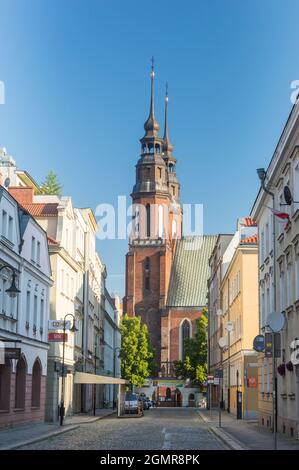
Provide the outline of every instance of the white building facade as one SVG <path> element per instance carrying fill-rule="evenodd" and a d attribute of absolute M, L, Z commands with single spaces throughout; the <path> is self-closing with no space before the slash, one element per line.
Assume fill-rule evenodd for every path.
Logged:
<path fill-rule="evenodd" d="M 268 194 L 262 188 L 258 194 L 252 209 L 252 215 L 257 221 L 259 228 L 259 285 L 260 307 L 260 330 L 262 334 L 267 330 L 267 316 L 274 311 L 284 314 L 285 324 L 281 332 L 281 353 L 277 360 L 277 381 L 278 385 L 277 404 L 277 427 L 279 431 L 290 436 L 299 436 L 299 366 L 292 362 L 296 347 L 296 340 L 299 336 L 299 106 L 295 105 L 292 109 L 269 165 L 266 172 L 265 183 L 266 187 L 274 195 Z M 260 399 L 259 408 L 259 418 L 260 424 L 269 428 L 273 426 L 272 391 L 272 359 L 260 354 L 259 363 L 259 395 Z M 272 214 L 273 198 L 275 210 L 289 214 L 289 223 L 281 223 L 278 218 Z M 287 185 L 293 196 L 293 202 L 289 205 L 285 205 L 284 189 Z"/>
<path fill-rule="evenodd" d="M 51 279 L 51 273 L 48 249 L 47 235 L 32 217 L 18 205 L 17 201 L 0 185 L 0 266 L 9 266 L 14 269 L 17 275 L 17 284 L 20 291 L 16 298 L 10 298 L 6 292 L 11 282 L 11 269 L 2 269 L 0 273 L 0 338 L 6 348 L 20 348 L 19 360 L 6 357 L 4 363 L 0 365 L 0 427 L 44 420 L 45 411 L 48 342 L 47 341 Z"/>

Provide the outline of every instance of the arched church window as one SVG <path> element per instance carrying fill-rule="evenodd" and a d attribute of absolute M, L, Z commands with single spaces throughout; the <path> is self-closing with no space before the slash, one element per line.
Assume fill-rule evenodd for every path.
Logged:
<path fill-rule="evenodd" d="M 160 153 L 160 145 L 159 144 L 155 144 L 155 151 L 156 153 Z"/>
<path fill-rule="evenodd" d="M 177 234 L 177 223 L 175 219 L 173 219 L 172 222 L 172 238 L 176 238 Z"/>
<path fill-rule="evenodd" d="M 158 237 L 161 238 L 163 237 L 164 219 L 163 216 L 163 206 L 161 205 L 159 205 L 158 210 Z"/>
<path fill-rule="evenodd" d="M 146 207 L 146 233 L 148 238 L 150 237 L 151 233 L 151 219 L 150 208 L 150 204 L 147 204 Z"/>
<path fill-rule="evenodd" d="M 185 359 L 185 355 L 186 339 L 190 338 L 190 323 L 188 320 L 184 320 L 181 327 L 181 341 L 182 341 L 181 345 L 182 355 L 182 359 Z"/>
<path fill-rule="evenodd" d="M 148 257 L 146 257 L 144 261 L 144 289 L 145 291 L 149 291 L 150 289 L 150 258 Z"/>
<path fill-rule="evenodd" d="M 174 166 L 171 162 L 168 167 L 169 172 L 172 173 L 174 172 Z"/>

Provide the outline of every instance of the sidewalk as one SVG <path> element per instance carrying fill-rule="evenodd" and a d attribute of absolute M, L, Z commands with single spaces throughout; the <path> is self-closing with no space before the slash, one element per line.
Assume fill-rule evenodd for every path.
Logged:
<path fill-rule="evenodd" d="M 99 420 L 116 413 L 116 410 L 108 409 L 98 409 L 96 412 L 96 416 L 85 414 L 78 414 L 66 418 L 62 427 L 57 423 L 40 423 L 17 426 L 6 429 L 0 429 L 0 450 L 9 450 L 16 449 L 23 446 L 44 440 L 51 437 L 71 431 L 78 428 L 80 425 L 92 423 Z"/>
<path fill-rule="evenodd" d="M 220 429 L 218 426 L 218 409 L 212 409 L 212 418 L 210 415 L 210 410 L 202 409 L 198 412 L 203 421 L 208 425 L 211 430 L 233 450 L 273 450 L 273 434 L 269 431 L 259 426 L 255 420 L 237 420 L 235 416 L 222 411 L 221 417 L 222 425 Z M 299 440 L 285 437 L 278 433 L 277 436 L 277 446 L 278 450 L 299 450 Z"/>

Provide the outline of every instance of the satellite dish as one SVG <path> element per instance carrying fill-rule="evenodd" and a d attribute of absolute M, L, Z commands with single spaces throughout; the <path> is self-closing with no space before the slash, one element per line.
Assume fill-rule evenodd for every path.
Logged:
<path fill-rule="evenodd" d="M 267 326 L 274 332 L 278 332 L 282 330 L 284 326 L 285 320 L 285 318 L 283 314 L 278 312 L 272 312 L 274 313 L 270 313 L 267 318 Z"/>
<path fill-rule="evenodd" d="M 293 201 L 292 193 L 291 192 L 288 186 L 285 186 L 284 189 L 284 198 L 287 205 L 291 205 Z"/>
<path fill-rule="evenodd" d="M 221 309 L 218 309 L 216 313 L 217 316 L 221 316 L 223 313 Z"/>
<path fill-rule="evenodd" d="M 7 188 L 9 187 L 10 183 L 10 179 L 11 178 L 7 177 L 4 182 L 4 187 Z"/>
<path fill-rule="evenodd" d="M 218 344 L 221 349 L 225 347 L 226 345 L 227 347 L 227 338 L 225 337 L 221 337 L 220 339 L 219 337 Z"/>
<path fill-rule="evenodd" d="M 234 329 L 234 322 L 232 321 L 228 321 L 225 327 L 225 328 L 228 332 L 232 332 Z"/>

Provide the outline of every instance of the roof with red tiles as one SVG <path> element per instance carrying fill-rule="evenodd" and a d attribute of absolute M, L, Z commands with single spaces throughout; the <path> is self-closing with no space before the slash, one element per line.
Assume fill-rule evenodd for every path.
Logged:
<path fill-rule="evenodd" d="M 57 210 L 58 204 L 59 203 L 33 203 L 31 204 L 23 204 L 24 209 L 28 211 L 33 217 L 53 217 L 57 216 L 58 212 Z"/>
<path fill-rule="evenodd" d="M 258 236 L 256 233 L 255 235 L 245 238 L 240 241 L 241 244 L 257 244 L 258 242 Z"/>

